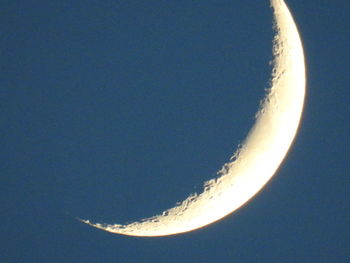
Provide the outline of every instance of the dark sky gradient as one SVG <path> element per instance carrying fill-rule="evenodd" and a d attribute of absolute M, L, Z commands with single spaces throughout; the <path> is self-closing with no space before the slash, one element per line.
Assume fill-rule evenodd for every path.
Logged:
<path fill-rule="evenodd" d="M 350 262 L 349 197 L 350 112 L 349 67 L 349 18 L 350 2 L 346 0 L 288 1 L 302 34 L 307 61 L 308 75 L 307 95 L 302 125 L 296 140 L 287 158 L 277 173 L 260 194 L 240 210 L 220 221 L 205 228 L 185 234 L 159 238 L 140 238 L 115 235 L 92 228 L 77 221 L 76 217 L 111 223 L 125 223 L 157 214 L 181 201 L 191 193 L 201 191 L 203 182 L 213 177 L 244 139 L 254 121 L 254 115 L 269 83 L 272 42 L 272 16 L 268 1 L 219 0 L 139 1 L 4 0 L 0 2 L 1 132 L 1 185 L 0 262 L 127 262 L 308 262 L 343 263 Z"/>

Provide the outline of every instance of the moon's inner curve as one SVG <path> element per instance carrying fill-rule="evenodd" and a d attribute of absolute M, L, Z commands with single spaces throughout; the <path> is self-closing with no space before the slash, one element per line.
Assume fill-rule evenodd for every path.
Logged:
<path fill-rule="evenodd" d="M 274 66 L 271 79 L 271 88 L 267 93 L 256 116 L 256 121 L 241 147 L 230 160 L 219 172 L 219 177 L 204 183 L 204 190 L 200 195 L 195 194 L 190 196 L 179 205 L 165 211 L 159 215 L 126 225 L 93 223 L 88 220 L 80 220 L 86 223 L 98 228 L 115 233 L 138 236 L 161 236 L 182 233 L 202 227 L 218 220 L 239 208 L 255 195 L 269 180 L 274 174 L 287 153 L 296 134 L 302 113 L 305 90 L 305 68 L 302 44 L 296 25 L 286 5 L 283 0 L 270 0 L 274 13 L 276 34 L 273 45 L 274 61 Z"/>

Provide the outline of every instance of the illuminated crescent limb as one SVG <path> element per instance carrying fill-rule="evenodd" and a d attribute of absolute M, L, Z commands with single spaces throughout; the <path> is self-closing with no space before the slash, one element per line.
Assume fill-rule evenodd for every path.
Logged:
<path fill-rule="evenodd" d="M 256 117 L 256 121 L 240 149 L 238 149 L 231 161 L 226 164 L 219 172 L 220 177 L 204 183 L 204 191 L 200 195 L 195 194 L 190 196 L 179 205 L 165 211 L 159 215 L 126 225 L 92 223 L 88 220 L 80 220 L 83 222 L 98 228 L 114 233 L 137 236 L 162 236 L 182 233 L 203 227 L 220 219 L 239 208 L 255 195 L 269 180 L 274 174 L 286 155 L 292 143 L 298 128 L 303 108 L 305 89 L 305 65 L 302 45 L 298 31 L 292 16 L 283 0 L 271 0 L 271 4 L 274 11 L 276 34 L 273 47 L 274 57 L 274 66 L 271 81 L 271 87 L 266 96 Z"/>

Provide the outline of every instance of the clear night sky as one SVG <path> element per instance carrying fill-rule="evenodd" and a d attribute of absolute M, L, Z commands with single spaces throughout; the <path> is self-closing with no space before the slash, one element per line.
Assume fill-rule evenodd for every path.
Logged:
<path fill-rule="evenodd" d="M 0 240 L 0 262 L 122 262 L 308 262 L 343 263 L 350 262 L 349 156 L 350 152 L 349 128 L 350 98 L 349 82 L 350 4 L 348 0 L 287 1 L 294 15 L 303 38 L 308 70 L 308 87 L 303 121 L 294 145 L 278 172 L 259 195 L 241 209 L 218 222 L 200 230 L 181 235 L 158 238 L 140 238 L 115 235 L 88 226 L 77 221 L 75 216 L 110 223 L 125 223 L 157 214 L 181 201 L 191 193 L 201 191 L 203 182 L 213 177 L 244 139 L 254 121 L 254 115 L 268 85 L 271 68 L 272 16 L 268 1 L 224 0 L 181 1 L 57 0 L 46 1 L 20 0 L 2 0 L 0 4 L 1 127 Z"/>

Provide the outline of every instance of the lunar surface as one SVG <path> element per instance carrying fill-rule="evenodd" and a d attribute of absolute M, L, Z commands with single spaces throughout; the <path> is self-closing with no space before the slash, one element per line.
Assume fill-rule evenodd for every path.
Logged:
<path fill-rule="evenodd" d="M 218 173 L 218 177 L 204 183 L 204 191 L 199 194 L 193 194 L 173 208 L 169 209 L 158 215 L 125 225 L 117 224 L 92 223 L 88 220 L 81 221 L 97 228 L 114 233 L 136 236 L 162 236 L 178 234 L 200 228 L 219 220 L 239 208 L 259 192 L 274 174 L 286 155 L 292 143 L 298 128 L 303 108 L 305 89 L 305 65 L 302 45 L 298 31 L 290 11 L 283 0 L 270 0 L 274 15 L 275 38 L 273 44 L 273 53 L 274 57 L 270 88 L 267 92 L 256 115 L 256 120 L 242 145 Z"/>

